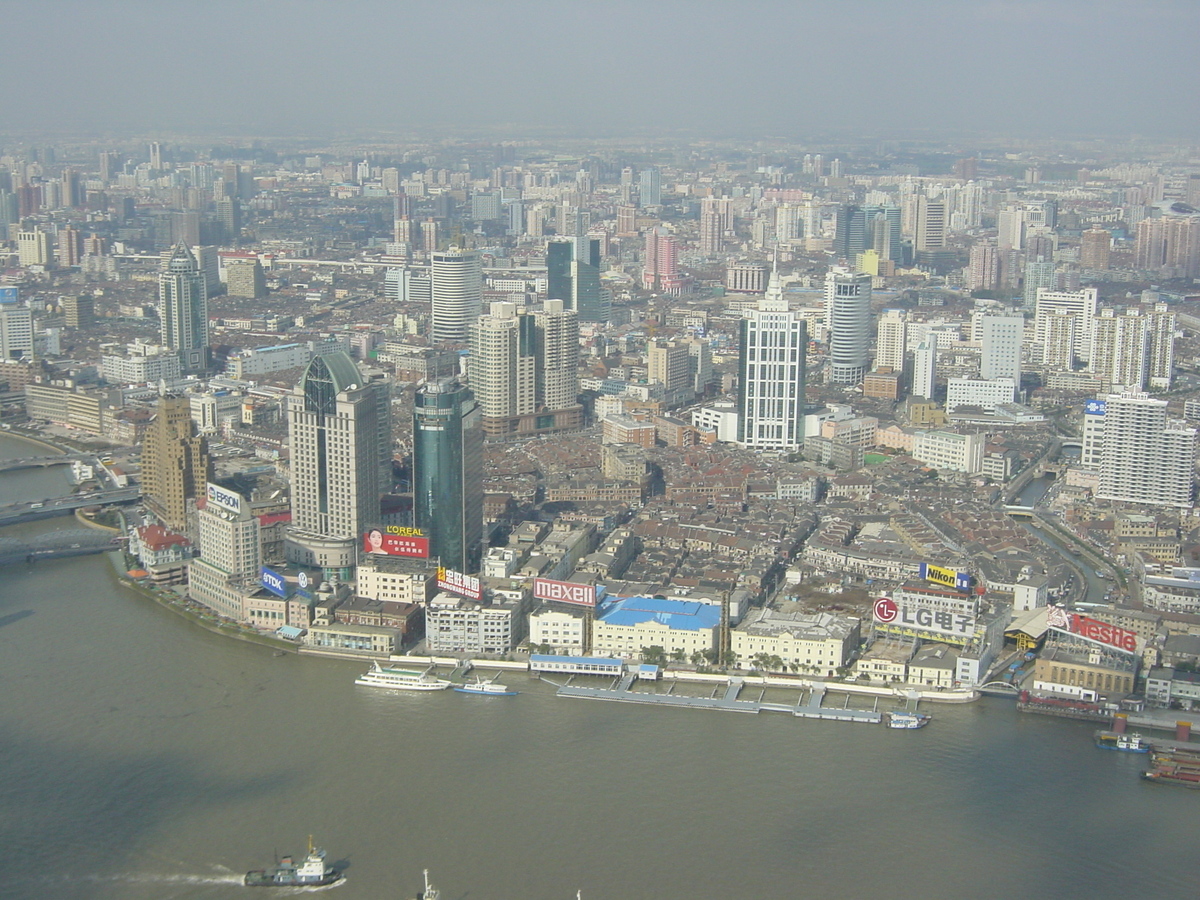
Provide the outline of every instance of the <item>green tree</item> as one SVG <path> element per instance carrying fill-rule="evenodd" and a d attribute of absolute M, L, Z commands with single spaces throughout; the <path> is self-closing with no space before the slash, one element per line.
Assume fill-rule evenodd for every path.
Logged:
<path fill-rule="evenodd" d="M 654 645 L 643 648 L 641 654 L 643 661 L 647 664 L 665 667 L 667 663 L 667 655 L 665 649 L 659 645 Z"/>

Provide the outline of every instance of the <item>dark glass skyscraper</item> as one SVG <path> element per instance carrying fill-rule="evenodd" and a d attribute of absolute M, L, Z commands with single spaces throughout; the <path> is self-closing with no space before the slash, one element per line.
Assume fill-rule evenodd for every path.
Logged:
<path fill-rule="evenodd" d="M 609 294 L 600 287 L 600 240 L 590 238 L 578 237 L 550 241 L 547 245 L 547 299 L 563 299 L 565 308 L 576 311 L 581 322 L 607 322 L 611 312 L 611 299 Z"/>
<path fill-rule="evenodd" d="M 450 379 L 424 385 L 416 392 L 413 427 L 413 480 L 415 525 L 424 531 L 430 541 L 430 553 L 445 567 L 468 574 L 478 572 L 483 548 L 483 438 L 480 407 L 471 391 L 457 380 Z"/>

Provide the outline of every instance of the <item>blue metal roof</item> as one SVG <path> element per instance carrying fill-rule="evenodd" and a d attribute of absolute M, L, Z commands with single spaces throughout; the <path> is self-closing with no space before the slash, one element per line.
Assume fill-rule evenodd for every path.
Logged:
<path fill-rule="evenodd" d="M 277 633 L 285 638 L 294 639 L 299 637 L 303 634 L 303 630 L 297 627 L 289 625 L 284 625 L 277 628 Z"/>
<path fill-rule="evenodd" d="M 599 619 L 609 624 L 623 626 L 634 626 L 650 621 L 656 621 L 672 629 L 696 631 L 716 627 L 720 624 L 721 608 L 715 605 L 685 600 L 670 600 L 641 596 L 637 597 L 614 598 L 602 605 L 598 612 Z"/>
<path fill-rule="evenodd" d="M 573 656 L 532 654 L 530 660 L 536 662 L 553 662 L 575 664 L 601 664 L 619 666 L 623 666 L 623 660 L 615 658 L 601 657 Z"/>

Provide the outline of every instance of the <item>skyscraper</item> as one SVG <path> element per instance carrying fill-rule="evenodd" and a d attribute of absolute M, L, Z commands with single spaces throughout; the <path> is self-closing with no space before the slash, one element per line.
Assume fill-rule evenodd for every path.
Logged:
<path fill-rule="evenodd" d="M 579 340 L 578 317 L 573 310 L 565 309 L 562 300 L 547 300 L 542 309 L 532 313 L 519 312 L 514 303 L 492 302 L 489 314 L 480 317 L 473 325 L 469 363 L 470 387 L 480 406 L 482 430 L 489 436 L 533 433 L 580 427 L 581 408 L 577 401 Z"/>
<path fill-rule="evenodd" d="M 639 203 L 642 208 L 661 206 L 661 171 L 654 166 L 641 171 L 639 178 Z"/>
<path fill-rule="evenodd" d="M 482 313 L 482 292 L 483 288 L 481 262 L 478 252 L 451 246 L 447 251 L 431 253 L 432 339 L 436 342 L 465 342 L 468 338 L 471 324 Z"/>
<path fill-rule="evenodd" d="M 576 311 L 580 321 L 606 323 L 611 315 L 611 293 L 600 286 L 600 240 L 583 236 L 582 237 L 552 240 L 547 243 L 547 298 L 563 300 L 565 309 Z"/>
<path fill-rule="evenodd" d="M 386 383 L 366 380 L 349 355 L 341 351 L 313 357 L 287 403 L 291 456 L 292 519 L 287 551 L 289 562 L 320 566 L 329 571 L 346 570 L 354 564 L 356 547 L 363 531 L 378 524 L 381 496 L 390 485 L 391 449 L 390 400 Z"/>
<path fill-rule="evenodd" d="M 832 384 L 853 385 L 860 383 L 867 370 L 870 359 L 870 331 L 871 275 L 855 273 L 844 267 L 834 267 L 826 274 L 825 289 L 825 318 L 829 336 L 829 359 L 828 382 Z"/>
<path fill-rule="evenodd" d="M 807 323 L 798 313 L 791 311 L 784 296 L 777 272 L 773 272 L 767 291 L 756 310 L 747 310 L 740 324 L 739 351 L 738 441 L 746 447 L 776 450 L 793 449 L 803 444 L 806 377 Z"/>
<path fill-rule="evenodd" d="M 188 532 L 188 501 L 199 497 L 212 474 L 207 442 L 198 432 L 191 416 L 189 398 L 177 395 L 160 397 L 155 416 L 147 430 L 142 455 L 142 481 L 145 507 L 169 529 L 181 533 Z"/>
<path fill-rule="evenodd" d="M 455 379 L 425 384 L 416 392 L 413 425 L 413 466 L 414 522 L 429 538 L 431 555 L 447 568 L 467 574 L 478 571 L 483 547 L 483 475 L 481 410 L 471 391 Z"/>
<path fill-rule="evenodd" d="M 1102 443 L 1100 451 L 1100 484 L 1097 499 L 1186 508 L 1192 506 L 1197 431 L 1167 417 L 1167 400 L 1151 399 L 1146 393 L 1128 392 L 1109 396 L 1089 404 L 1097 407 L 1102 415 Z"/>
<path fill-rule="evenodd" d="M 201 372 L 207 368 L 209 347 L 206 282 L 191 251 L 181 243 L 175 248 L 159 278 L 159 310 L 162 345 L 179 354 L 183 371 L 190 373 Z"/>
<path fill-rule="evenodd" d="M 678 241 L 674 236 L 664 232 L 657 226 L 646 233 L 643 273 L 643 287 L 648 290 L 669 294 L 677 294 L 681 292 L 684 282 L 678 268 Z"/>
<path fill-rule="evenodd" d="M 1094 224 L 1089 230 L 1082 232 L 1080 248 L 1080 265 L 1086 269 L 1109 269 L 1111 253 L 1111 233 L 1098 224 Z"/>

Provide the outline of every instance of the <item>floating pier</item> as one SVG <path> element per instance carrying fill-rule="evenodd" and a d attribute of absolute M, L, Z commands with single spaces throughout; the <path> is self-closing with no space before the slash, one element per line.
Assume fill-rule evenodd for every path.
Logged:
<path fill-rule="evenodd" d="M 673 686 L 666 694 L 631 690 L 636 676 L 627 672 L 611 687 L 595 687 L 567 684 L 558 689 L 557 696 L 697 709 L 711 709 L 755 714 L 764 711 L 788 713 L 798 717 L 873 724 L 882 722 L 882 713 L 875 710 L 825 707 L 823 703 L 827 689 L 822 685 L 816 686 L 795 705 L 763 702 L 761 697 L 757 700 L 744 700 L 738 698 L 745 685 L 744 679 L 735 677 L 727 681 L 723 695 L 719 696 L 721 685 L 717 685 L 711 697 L 695 697 L 673 693 Z"/>

